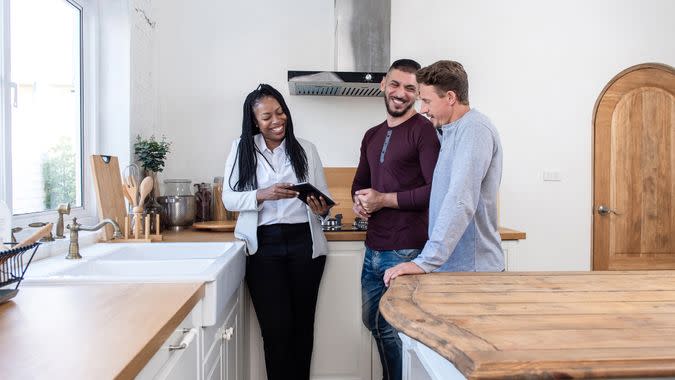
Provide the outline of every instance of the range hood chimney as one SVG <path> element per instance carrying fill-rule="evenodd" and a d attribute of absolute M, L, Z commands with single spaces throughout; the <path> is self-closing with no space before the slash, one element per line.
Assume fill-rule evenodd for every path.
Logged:
<path fill-rule="evenodd" d="M 335 44 L 334 49 L 335 71 L 288 71 L 288 82 L 291 95 L 346 96 L 383 96 L 378 86 L 385 75 L 390 63 L 390 44 L 391 0 L 334 0 L 335 28 Z"/>

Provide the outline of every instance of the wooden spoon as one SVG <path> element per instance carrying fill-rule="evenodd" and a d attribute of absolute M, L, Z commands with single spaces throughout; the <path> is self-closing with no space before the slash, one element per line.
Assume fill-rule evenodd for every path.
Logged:
<path fill-rule="evenodd" d="M 127 190 L 128 189 L 126 185 L 122 185 L 122 188 L 123 194 L 125 198 L 128 202 L 130 207 L 136 206 L 134 204 L 134 203 L 133 199 Z"/>
<path fill-rule="evenodd" d="M 129 176 L 129 183 L 127 183 L 126 188 L 127 193 L 129 197 L 133 200 L 133 206 L 139 206 L 137 205 L 141 204 L 136 202 L 138 194 L 138 188 L 133 177 Z"/>
<path fill-rule="evenodd" d="M 144 204 L 144 202 L 149 193 L 152 191 L 153 187 L 153 182 L 152 177 L 148 176 L 147 175 L 142 181 L 140 185 L 140 190 L 139 207 Z"/>
<path fill-rule="evenodd" d="M 12 247 L 10 247 L 14 249 L 24 247 L 30 245 L 34 243 L 43 237 L 48 235 L 51 232 L 53 224 L 49 223 L 42 227 L 30 236 L 19 243 Z"/>

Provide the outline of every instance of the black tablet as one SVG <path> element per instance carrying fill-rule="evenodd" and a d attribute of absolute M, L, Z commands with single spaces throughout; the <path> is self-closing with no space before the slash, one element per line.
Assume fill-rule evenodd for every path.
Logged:
<path fill-rule="evenodd" d="M 323 193 L 313 185 L 307 182 L 303 182 L 292 186 L 288 189 L 299 192 L 298 198 L 305 203 L 307 203 L 307 197 L 310 195 L 314 195 L 318 199 L 320 195 L 325 201 L 328 206 L 332 206 L 336 204 L 332 199 Z"/>

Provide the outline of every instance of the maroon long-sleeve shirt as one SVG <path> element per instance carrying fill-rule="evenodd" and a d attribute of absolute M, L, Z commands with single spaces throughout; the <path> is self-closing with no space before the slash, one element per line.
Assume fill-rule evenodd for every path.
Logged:
<path fill-rule="evenodd" d="M 397 193 L 399 209 L 384 208 L 372 214 L 368 222 L 366 245 L 374 250 L 422 249 L 427 239 L 429 200 L 433 173 L 440 147 L 437 133 L 430 122 L 420 114 L 416 114 L 405 122 L 390 129 L 386 121 L 370 129 L 366 132 L 362 141 L 360 160 L 352 186 L 352 196 L 358 190 L 370 188 L 383 193 Z"/>

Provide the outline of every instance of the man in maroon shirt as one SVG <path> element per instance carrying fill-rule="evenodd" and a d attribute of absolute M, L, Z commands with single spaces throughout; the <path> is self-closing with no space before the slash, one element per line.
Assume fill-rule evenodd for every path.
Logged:
<path fill-rule="evenodd" d="M 428 208 L 433 173 L 439 151 L 440 143 L 432 124 L 415 110 L 414 105 L 419 89 L 415 75 L 420 66 L 417 62 L 407 59 L 394 61 L 380 87 L 383 92 L 387 113 L 386 121 L 368 130 L 362 140 L 360 160 L 352 185 L 353 209 L 358 216 L 369 219 L 365 244 L 366 250 L 361 277 L 362 293 L 362 321 L 373 335 L 377 344 L 385 380 L 401 380 L 401 343 L 396 330 L 379 314 L 379 301 L 385 290 L 383 276 L 386 269 L 415 258 L 427 242 Z"/>

